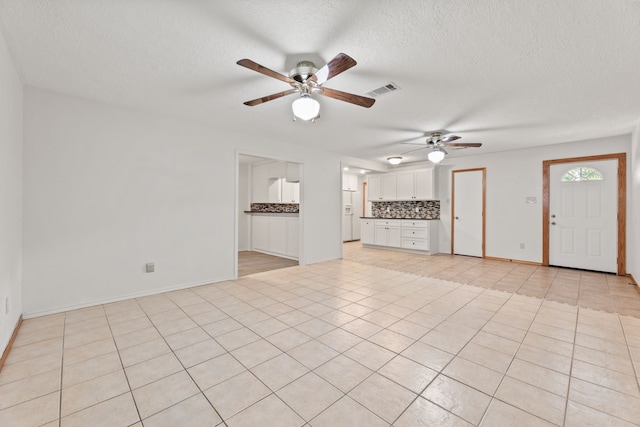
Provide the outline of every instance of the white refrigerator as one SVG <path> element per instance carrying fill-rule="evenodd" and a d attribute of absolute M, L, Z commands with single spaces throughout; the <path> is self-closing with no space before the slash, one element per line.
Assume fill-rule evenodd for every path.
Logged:
<path fill-rule="evenodd" d="M 343 217 L 342 234 L 344 242 L 351 241 L 360 240 L 361 231 L 360 228 L 360 217 L 362 214 L 362 193 L 355 191 L 343 191 Z"/>

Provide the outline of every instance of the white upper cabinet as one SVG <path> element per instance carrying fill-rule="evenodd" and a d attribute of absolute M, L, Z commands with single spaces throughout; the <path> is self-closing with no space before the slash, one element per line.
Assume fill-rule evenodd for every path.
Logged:
<path fill-rule="evenodd" d="M 284 161 L 279 161 L 268 164 L 269 178 L 273 179 L 286 178 L 286 165 Z"/>
<path fill-rule="evenodd" d="M 300 181 L 300 163 L 285 162 L 285 178 L 287 182 L 296 183 Z"/>
<path fill-rule="evenodd" d="M 254 203 L 266 203 L 270 202 L 269 172 L 268 165 L 261 165 L 259 166 L 253 166 L 251 180 L 252 184 L 251 193 L 251 201 Z"/>
<path fill-rule="evenodd" d="M 252 174 L 251 203 L 299 203 L 300 186 L 299 182 L 300 176 L 299 168 L 301 166 L 297 163 L 276 162 L 252 167 Z M 284 174 L 288 174 L 286 178 Z"/>
<path fill-rule="evenodd" d="M 433 199 L 433 169 L 424 169 L 422 170 L 411 170 L 399 172 L 396 173 L 397 181 L 397 189 L 396 200 L 428 200 Z"/>
<path fill-rule="evenodd" d="M 358 176 L 355 175 L 343 174 L 342 179 L 343 177 L 342 181 L 343 191 L 357 191 L 359 190 L 358 185 Z"/>
<path fill-rule="evenodd" d="M 289 182 L 283 179 L 284 180 L 280 180 L 281 184 L 281 203 L 299 203 L 299 183 L 295 182 Z"/>
<path fill-rule="evenodd" d="M 283 203 L 282 196 L 282 190 L 281 179 L 272 179 L 268 179 L 269 184 L 268 189 L 269 187 L 269 194 L 268 203 Z"/>
<path fill-rule="evenodd" d="M 399 172 L 396 174 L 397 180 L 397 200 L 415 200 L 415 175 L 414 171 L 405 171 L 403 172 Z"/>
<path fill-rule="evenodd" d="M 397 181 L 395 172 L 394 173 L 386 174 L 369 175 L 368 179 L 367 196 L 367 200 L 372 201 L 391 201 L 396 200 L 396 191 Z"/>
<path fill-rule="evenodd" d="M 384 174 L 382 177 L 382 200 L 397 200 L 397 179 L 396 174 Z"/>
<path fill-rule="evenodd" d="M 368 175 L 367 194 L 367 200 L 372 201 L 378 201 L 382 200 L 382 184 L 381 175 Z"/>
<path fill-rule="evenodd" d="M 434 199 L 435 197 L 433 174 L 434 169 L 427 169 L 423 170 L 415 170 L 415 196 L 417 200 L 427 200 Z"/>

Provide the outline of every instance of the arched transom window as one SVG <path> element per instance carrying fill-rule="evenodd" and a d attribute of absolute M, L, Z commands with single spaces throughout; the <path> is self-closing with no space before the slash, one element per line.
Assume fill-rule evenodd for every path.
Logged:
<path fill-rule="evenodd" d="M 580 166 L 571 169 L 566 172 L 562 177 L 561 181 L 565 182 L 586 181 L 595 181 L 604 180 L 604 177 L 600 171 L 594 168 L 590 167 L 584 167 Z"/>

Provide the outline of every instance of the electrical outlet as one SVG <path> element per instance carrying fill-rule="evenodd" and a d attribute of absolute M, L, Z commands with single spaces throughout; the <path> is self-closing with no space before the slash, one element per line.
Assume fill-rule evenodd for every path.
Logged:
<path fill-rule="evenodd" d="M 146 263 L 145 266 L 145 272 L 148 273 L 152 273 L 155 271 L 155 267 L 154 263 Z"/>
<path fill-rule="evenodd" d="M 525 243 L 520 243 L 520 249 L 525 249 Z"/>

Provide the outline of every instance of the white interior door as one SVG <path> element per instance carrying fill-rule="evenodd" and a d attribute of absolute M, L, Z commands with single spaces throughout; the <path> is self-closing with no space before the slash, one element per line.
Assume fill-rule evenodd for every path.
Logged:
<path fill-rule="evenodd" d="M 589 162 L 555 164 L 550 166 L 549 175 L 550 182 L 549 215 L 549 265 L 616 273 L 617 269 L 617 186 L 617 160 L 602 160 Z"/>
<path fill-rule="evenodd" d="M 471 170 L 467 171 L 453 171 L 453 208 L 452 212 L 453 254 L 483 257 L 483 212 L 484 170 Z"/>

